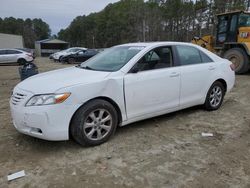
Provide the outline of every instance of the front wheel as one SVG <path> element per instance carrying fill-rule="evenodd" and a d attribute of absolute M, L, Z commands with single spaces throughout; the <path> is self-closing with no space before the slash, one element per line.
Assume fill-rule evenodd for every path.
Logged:
<path fill-rule="evenodd" d="M 204 106 L 206 110 L 215 110 L 219 109 L 223 101 L 225 93 L 225 89 L 222 83 L 218 81 L 217 81 L 213 83 L 208 92 L 206 98 L 206 102 L 205 100 Z"/>
<path fill-rule="evenodd" d="M 93 146 L 101 144 L 107 141 L 114 133 L 116 129 L 118 122 L 118 118 L 116 110 L 113 105 L 104 100 L 98 99 L 89 102 L 78 110 L 74 116 L 70 127 L 70 131 L 71 135 L 75 141 L 82 145 L 86 146 Z"/>

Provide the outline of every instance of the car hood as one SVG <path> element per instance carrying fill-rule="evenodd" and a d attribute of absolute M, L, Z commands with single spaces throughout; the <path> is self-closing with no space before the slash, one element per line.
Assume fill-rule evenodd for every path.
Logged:
<path fill-rule="evenodd" d="M 110 72 L 107 72 L 88 70 L 75 67 L 69 67 L 71 68 L 66 68 L 39 74 L 31 77 L 21 82 L 17 85 L 18 88 L 31 92 L 34 94 L 38 94 L 51 93 L 55 92 L 58 90 L 63 88 L 81 84 L 87 84 L 95 82 L 102 80 L 110 74 Z"/>

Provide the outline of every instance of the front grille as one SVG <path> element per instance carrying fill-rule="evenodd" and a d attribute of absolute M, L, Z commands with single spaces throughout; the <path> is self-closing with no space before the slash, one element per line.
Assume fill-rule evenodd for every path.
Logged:
<path fill-rule="evenodd" d="M 17 105 L 25 99 L 27 95 L 20 93 L 13 93 L 12 98 L 11 96 L 11 101 L 13 105 Z"/>

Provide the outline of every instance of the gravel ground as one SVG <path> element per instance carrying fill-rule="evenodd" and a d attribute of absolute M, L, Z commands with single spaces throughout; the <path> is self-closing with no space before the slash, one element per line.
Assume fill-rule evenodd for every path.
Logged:
<path fill-rule="evenodd" d="M 192 108 L 128 125 L 118 129 L 114 137 L 106 143 L 96 147 L 86 148 L 80 146 L 72 141 L 58 142 L 48 142 L 20 134 L 14 129 L 11 120 L 8 102 L 12 88 L 19 82 L 18 66 L 0 66 L 0 167 L 0 188 L 33 187 L 82 187 L 86 188 L 103 187 L 139 187 L 159 187 L 222 188 L 226 187 L 237 188 L 250 188 L 250 74 L 242 76 L 237 76 L 236 87 L 226 96 L 222 107 L 218 111 L 208 112 L 198 107 Z M 39 66 L 39 71 L 43 72 L 69 66 L 51 62 L 45 58 L 36 58 L 35 63 Z M 25 169 L 26 176 L 11 182 L 7 182 L 7 175 Z M 214 133 L 214 137 L 205 138 L 201 136 L 202 131 Z"/>

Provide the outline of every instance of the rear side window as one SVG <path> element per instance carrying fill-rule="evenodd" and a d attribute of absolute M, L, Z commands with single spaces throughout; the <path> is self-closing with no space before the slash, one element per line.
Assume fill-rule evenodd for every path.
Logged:
<path fill-rule="evenodd" d="M 203 63 L 212 62 L 211 58 L 210 58 L 203 52 L 191 46 L 176 46 L 177 51 L 179 56 L 181 66 L 182 65 L 186 65 L 199 64 Z"/>
<path fill-rule="evenodd" d="M 202 62 L 206 63 L 209 62 L 213 62 L 213 60 L 204 53 L 205 52 L 200 51 L 201 59 L 202 57 Z"/>
<path fill-rule="evenodd" d="M 6 50 L 6 54 L 21 54 L 22 52 L 14 50 Z"/>

